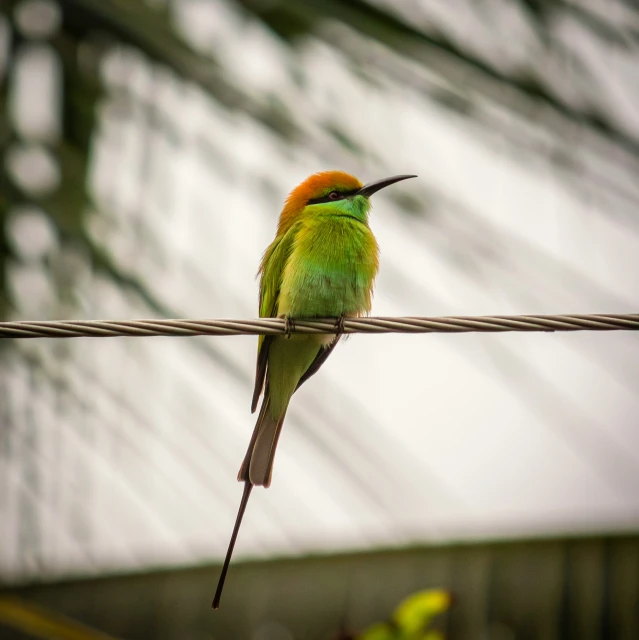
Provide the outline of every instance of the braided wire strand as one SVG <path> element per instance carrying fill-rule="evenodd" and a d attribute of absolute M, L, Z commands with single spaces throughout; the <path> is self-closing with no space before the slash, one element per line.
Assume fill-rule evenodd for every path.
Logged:
<path fill-rule="evenodd" d="M 196 320 L 174 319 L 37 321 L 22 321 L 0 322 L 0 339 L 101 337 L 212 336 L 243 335 L 280 335 L 292 333 L 314 334 L 357 333 L 454 333 L 477 332 L 534 332 L 639 330 L 639 313 L 627 314 L 518 315 L 417 317 L 382 317 L 346 318 L 342 322 L 334 318 L 293 319 L 287 322 L 280 318 L 261 318 L 253 320 L 202 319 Z"/>

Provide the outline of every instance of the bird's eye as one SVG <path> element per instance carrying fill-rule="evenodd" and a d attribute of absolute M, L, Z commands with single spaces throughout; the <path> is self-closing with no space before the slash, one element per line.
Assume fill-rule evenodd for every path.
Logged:
<path fill-rule="evenodd" d="M 341 197 L 340 193 L 336 191 L 333 191 L 328 194 L 328 198 L 331 200 L 339 200 Z"/>

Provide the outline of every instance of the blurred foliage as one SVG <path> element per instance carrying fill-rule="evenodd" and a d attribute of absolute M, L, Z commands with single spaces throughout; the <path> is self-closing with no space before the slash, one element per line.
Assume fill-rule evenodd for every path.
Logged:
<path fill-rule="evenodd" d="M 264 562 L 238 563 L 225 604 L 213 614 L 207 598 L 220 566 L 200 566 L 162 571 L 104 576 L 89 580 L 41 582 L 9 589 L 6 595 L 76 620 L 116 637 L 130 640 L 255 639 L 361 640 L 362 636 L 354 632 L 394 611 L 405 595 L 416 620 L 431 617 L 431 631 L 439 630 L 452 640 L 498 639 L 550 640 L 636 640 L 639 636 L 639 536 L 580 537 L 419 547 L 363 553 L 285 558 Z M 423 592 L 424 584 L 445 585 L 445 591 L 435 587 Z M 342 621 L 342 632 L 334 634 Z"/>
<path fill-rule="evenodd" d="M 405 599 L 395 610 L 391 619 L 387 622 L 375 624 L 358 636 L 356 640 L 444 640 L 445 636 L 440 632 L 431 628 L 433 620 L 448 610 L 452 602 L 450 594 L 442 590 L 426 590 L 414 594 Z"/>

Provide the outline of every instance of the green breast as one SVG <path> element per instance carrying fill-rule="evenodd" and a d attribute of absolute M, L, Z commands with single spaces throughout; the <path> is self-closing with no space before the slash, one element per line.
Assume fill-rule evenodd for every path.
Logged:
<path fill-rule="evenodd" d="M 378 266 L 378 248 L 375 238 L 367 225 L 351 217 L 330 215 L 317 217 L 303 222 L 298 229 L 293 240 L 293 248 L 284 268 L 278 306 L 278 314 L 296 317 L 356 315 L 370 311 L 372 289 Z"/>

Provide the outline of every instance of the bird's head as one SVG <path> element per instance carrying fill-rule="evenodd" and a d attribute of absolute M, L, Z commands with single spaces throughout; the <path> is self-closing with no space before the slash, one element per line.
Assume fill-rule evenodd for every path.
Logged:
<path fill-rule="evenodd" d="M 365 221 L 370 207 L 369 197 L 385 187 L 405 179 L 417 177 L 413 175 L 400 175 L 387 178 L 363 185 L 357 178 L 345 172 L 333 170 L 316 173 L 310 176 L 290 193 L 286 201 L 279 220 L 278 235 L 286 233 L 302 212 L 311 207 L 310 211 L 319 214 L 332 214 L 351 215 Z"/>

